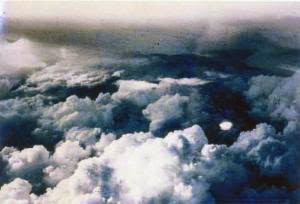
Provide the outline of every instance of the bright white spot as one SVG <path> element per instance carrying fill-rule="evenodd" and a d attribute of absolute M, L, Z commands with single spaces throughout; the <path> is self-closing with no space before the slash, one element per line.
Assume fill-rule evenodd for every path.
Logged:
<path fill-rule="evenodd" d="M 228 121 L 224 121 L 219 124 L 220 129 L 226 131 L 231 129 L 233 125 L 232 122 Z"/>

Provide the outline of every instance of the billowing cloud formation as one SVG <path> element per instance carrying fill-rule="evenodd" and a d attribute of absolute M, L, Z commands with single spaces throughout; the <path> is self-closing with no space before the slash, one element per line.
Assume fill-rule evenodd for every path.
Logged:
<path fill-rule="evenodd" d="M 299 181 L 299 172 L 297 169 L 299 166 L 299 157 L 300 147 L 297 141 L 300 124 L 299 117 L 299 98 L 297 82 L 299 78 L 299 74 L 297 71 L 294 75 L 288 78 L 283 78 L 268 76 L 260 76 L 253 78 L 250 82 L 250 88 L 246 93 L 247 97 L 253 102 L 253 113 L 258 115 L 260 117 L 264 117 L 264 115 L 268 115 L 271 121 L 277 129 L 281 131 L 279 135 L 276 135 L 274 129 L 270 127 L 267 128 L 267 132 L 260 135 L 266 135 L 265 139 L 261 138 L 257 138 L 258 145 L 259 149 L 254 149 L 250 151 L 254 159 L 256 157 L 261 164 L 261 168 L 265 169 L 269 169 L 268 173 L 274 173 L 281 174 L 288 171 L 287 175 L 292 183 Z M 268 151 L 275 151 L 270 155 L 265 153 Z M 255 156 L 258 152 L 260 157 Z"/>
<path fill-rule="evenodd" d="M 300 74 L 298 71 L 291 77 L 287 78 L 283 78 L 264 76 L 260 76 L 256 77 L 251 80 L 251 88 L 245 93 L 249 98 L 254 101 L 254 111 L 262 112 L 265 111 L 273 118 L 279 118 L 284 119 L 290 121 L 294 121 L 299 119 L 300 108 L 299 107 L 300 100 L 299 95 L 299 88 L 297 85 L 297 81 L 299 80 Z"/>
<path fill-rule="evenodd" d="M 7 161 L 7 170 L 9 174 L 21 174 L 26 173 L 30 174 L 34 171 L 31 169 L 39 168 L 48 162 L 49 156 L 49 152 L 42 146 L 35 146 L 32 148 L 28 148 L 21 151 L 17 151 L 16 149 L 12 148 L 5 147 L 1 152 L 1 155 L 4 161 Z"/>
<path fill-rule="evenodd" d="M 47 121 L 54 122 L 54 126 L 61 130 L 67 130 L 73 127 L 91 127 L 95 126 L 106 127 L 112 124 L 112 115 L 111 110 L 112 108 L 110 104 L 104 105 L 99 104 L 92 100 L 88 98 L 81 99 L 76 96 L 69 96 L 65 102 L 61 102 L 50 107 L 46 109 L 43 113 L 43 118 L 46 118 L 41 120 L 42 125 L 49 123 Z"/>
<path fill-rule="evenodd" d="M 160 83 L 151 83 L 146 81 L 130 80 L 119 80 L 117 83 L 119 87 L 118 91 L 112 95 L 112 99 L 117 100 L 115 101 L 120 101 L 124 100 L 129 101 L 137 105 L 142 107 L 147 105 L 155 101 L 161 97 L 167 94 L 171 94 L 182 93 L 186 95 L 193 91 L 193 87 L 196 86 L 207 83 L 206 81 L 195 78 L 184 78 L 180 79 L 166 78 L 160 78 Z"/>
<path fill-rule="evenodd" d="M 8 184 L 6 184 L 1 187 L 0 194 L 0 199 L 1 203 L 6 203 L 4 204 L 13 203 L 27 203 L 32 204 L 35 197 L 34 195 L 30 195 L 31 190 L 31 186 L 29 182 L 28 181 L 17 178 L 12 182 Z"/>
<path fill-rule="evenodd" d="M 45 176 L 47 181 L 48 182 L 53 185 L 54 184 L 63 179 L 66 178 L 72 174 L 76 168 L 79 161 L 89 156 L 89 152 L 85 150 L 81 147 L 80 146 L 78 141 L 71 141 L 67 140 L 66 142 L 62 143 L 57 146 L 53 155 L 51 159 L 52 164 L 44 169 Z"/>
<path fill-rule="evenodd" d="M 217 43 L 207 47 L 203 44 L 203 49 L 198 46 L 202 39 L 199 33 L 195 36 L 186 30 L 178 32 L 158 29 L 154 37 L 152 31 L 122 32 L 108 30 L 106 34 L 94 32 L 87 33 L 85 38 L 78 37 L 76 32 L 70 36 L 66 31 L 67 42 L 48 44 L 39 39 L 28 40 L 24 37 L 13 42 L 3 41 L 0 45 L 3 49 L 0 59 L 4 67 L 0 70 L 0 193 L 0 203 L 61 204 L 70 203 L 87 204 L 96 203 L 230 203 L 234 202 L 259 203 L 299 203 L 299 182 L 300 178 L 299 165 L 300 146 L 298 141 L 300 128 L 299 113 L 299 72 L 293 75 L 280 69 L 263 70 L 253 66 L 261 53 L 266 56 L 278 48 L 275 42 L 278 36 L 271 36 L 271 25 L 265 32 L 257 31 L 250 26 L 249 32 L 243 33 L 241 28 L 234 34 L 227 35 L 221 30 L 217 40 L 211 39 Z M 85 41 L 91 34 L 96 42 L 92 47 Z M 298 49 L 296 44 L 288 53 L 294 53 Z M 265 37 L 268 42 L 259 44 Z M 226 40 L 228 46 L 221 43 Z M 126 42 L 134 42 L 128 46 Z M 286 65 L 284 60 L 280 66 Z"/>
<path fill-rule="evenodd" d="M 143 110 L 143 114 L 149 119 L 151 120 L 151 121 L 149 129 L 151 131 L 155 131 L 159 129 L 168 123 L 173 122 L 174 122 L 182 117 L 184 113 L 184 107 L 187 103 L 188 101 L 188 97 L 183 97 L 177 94 L 173 96 L 171 96 L 167 95 L 163 96 L 158 100 L 154 103 L 147 106 L 147 108 Z"/>
<path fill-rule="evenodd" d="M 99 128 L 81 128 L 75 127 L 73 128 L 72 128 L 66 133 L 65 138 L 68 140 L 73 141 L 77 141 L 81 144 L 87 145 L 91 145 L 96 143 L 96 137 L 100 135 L 101 131 L 101 129 Z"/>
<path fill-rule="evenodd" d="M 124 203 L 157 202 L 173 202 L 196 203 L 208 201 L 212 199 L 207 191 L 209 186 L 201 176 L 189 176 L 192 172 L 196 173 L 193 168 L 189 166 L 193 158 L 193 154 L 200 150 L 203 145 L 207 143 L 203 130 L 197 125 L 182 131 L 178 131 L 171 133 L 164 139 L 156 138 L 149 134 L 139 133 L 123 135 L 119 140 L 113 142 L 105 148 L 103 154 L 98 157 L 87 159 L 79 163 L 78 168 L 70 178 L 61 181 L 55 188 L 39 198 L 42 203 L 54 203 L 77 202 L 79 201 L 88 203 L 92 201 L 113 203 L 118 202 Z M 156 154 L 152 154 L 153 150 Z"/>
<path fill-rule="evenodd" d="M 13 87 L 15 84 L 16 83 L 12 80 L 8 78 L 2 78 L 4 79 L 0 79 L 0 98 L 2 98 L 6 96 Z"/>
<path fill-rule="evenodd" d="M 1 154 L 1 158 L 6 164 L 1 174 L 5 175 L 8 179 L 19 178 L 25 179 L 32 184 L 34 189 L 38 191 L 43 185 L 42 178 L 43 180 L 43 175 L 42 170 L 48 165 L 49 161 L 49 157 L 50 153 L 43 146 L 39 145 L 35 145 L 35 146 L 31 148 L 27 148 L 20 151 L 10 147 L 6 147 L 2 149 Z"/>
<path fill-rule="evenodd" d="M 151 83 L 143 81 L 138 81 L 132 80 L 122 81 L 118 81 L 118 83 L 119 88 L 118 92 L 113 94 L 113 96 L 112 96 L 114 100 L 128 100 L 140 106 L 144 106 L 156 100 L 161 94 L 157 91 L 158 85 L 154 83 Z"/>
<path fill-rule="evenodd" d="M 34 90 L 45 91 L 58 86 L 63 85 L 68 87 L 84 85 L 88 86 L 92 86 L 100 83 L 104 81 L 107 77 L 105 70 L 96 70 L 91 68 L 92 66 L 96 66 L 101 63 L 101 60 L 93 56 L 93 53 L 89 54 L 82 55 L 81 52 L 83 51 L 70 48 L 63 48 L 59 49 L 57 55 L 58 61 L 54 64 L 34 73 L 28 78 L 27 82 L 29 87 L 24 87 L 30 90 Z M 29 86 L 32 84 L 37 85 L 36 88 Z"/>

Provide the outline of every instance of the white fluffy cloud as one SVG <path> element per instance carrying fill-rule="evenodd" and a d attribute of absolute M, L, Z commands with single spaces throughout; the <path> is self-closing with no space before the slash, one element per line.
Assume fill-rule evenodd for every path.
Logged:
<path fill-rule="evenodd" d="M 231 146 L 209 144 L 204 132 L 198 125 L 182 130 L 171 132 L 164 138 L 156 138 L 150 133 L 142 133 L 126 134 L 116 140 L 115 135 L 109 134 L 101 134 L 100 140 L 93 147 L 97 154 L 89 159 L 90 151 L 81 147 L 76 137 L 73 142 L 68 140 L 57 146 L 52 157 L 42 159 L 50 161 L 50 165 L 43 169 L 45 178 L 53 187 L 48 189 L 46 193 L 38 196 L 29 193 L 31 187 L 29 183 L 21 196 L 13 199 L 25 198 L 37 204 L 49 204 L 54 203 L 63 204 L 67 202 L 74 203 L 137 203 L 160 202 L 199 203 L 206 202 L 213 203 L 211 192 L 216 196 L 233 196 L 233 193 L 249 182 L 249 173 L 243 163 L 249 161 L 260 167 L 262 175 L 279 175 L 286 170 L 287 165 L 291 165 L 290 152 L 286 147 L 281 136 L 277 134 L 273 128 L 265 124 L 261 124 L 251 131 L 241 133 L 237 141 Z M 84 135 L 94 132 L 84 128 L 82 133 L 79 129 L 73 128 L 69 132 L 77 131 Z M 6 155 L 11 155 L 12 150 L 5 148 Z M 37 164 L 38 159 L 32 159 L 33 163 Z M 249 196 L 245 191 L 243 198 Z M 222 191 L 219 186 L 226 187 Z M 13 181 L 8 186 L 15 185 Z M 35 156 L 31 158 L 41 158 Z"/>
<path fill-rule="evenodd" d="M 188 155 L 197 157 L 198 150 L 199 152 L 203 146 L 208 143 L 208 141 L 206 137 L 204 132 L 200 126 L 196 125 L 195 125 L 191 127 L 183 130 L 179 130 L 172 132 L 169 133 L 164 139 L 167 143 L 169 148 L 175 150 L 179 153 L 183 153 Z"/>
<path fill-rule="evenodd" d="M 1 159 L 7 163 L 5 167 L 5 172 L 10 178 L 14 178 L 19 177 L 28 179 L 32 182 L 37 184 L 42 182 L 41 180 L 42 170 L 49 162 L 49 153 L 43 146 L 39 145 L 35 145 L 35 146 L 31 148 L 27 148 L 20 151 L 14 148 L 10 147 L 6 147 L 2 149 L 1 154 Z"/>
<path fill-rule="evenodd" d="M 118 83 L 119 88 L 118 92 L 114 93 L 111 97 L 115 100 L 127 100 L 136 104 L 140 106 L 144 106 L 158 99 L 160 95 L 157 91 L 158 86 L 157 84 L 144 81 L 128 80 L 119 80 Z"/>
<path fill-rule="evenodd" d="M 103 83 L 112 76 L 116 76 L 109 67 L 114 66 L 141 65 L 147 63 L 147 60 L 142 58 L 127 58 L 109 57 L 100 55 L 98 51 L 69 46 L 57 47 L 53 48 L 47 47 L 45 52 L 56 52 L 52 54 L 56 57 L 52 61 L 50 56 L 46 56 L 46 61 L 49 61 L 47 65 L 42 69 L 36 71 L 31 74 L 30 75 L 23 86 L 17 90 L 20 90 L 32 92 L 36 91 L 43 92 L 50 90 L 51 88 L 64 87 L 91 87 Z"/>
<path fill-rule="evenodd" d="M 42 203 L 56 203 L 77 202 L 88 203 L 88 201 L 115 203 L 119 202 L 123 203 L 172 202 L 195 203 L 212 201 L 208 191 L 209 186 L 202 177 L 196 173 L 194 168 L 189 167 L 192 160 L 189 156 L 200 150 L 207 140 L 202 130 L 198 125 L 181 131 L 176 131 L 170 134 L 164 139 L 153 137 L 151 134 L 139 133 L 123 135 L 120 139 L 114 141 L 107 146 L 101 156 L 87 159 L 80 162 L 77 169 L 73 175 L 67 179 L 61 181 L 57 186 L 40 197 L 39 200 Z"/>
<path fill-rule="evenodd" d="M 143 114 L 151 121 L 149 129 L 150 131 L 154 131 L 158 130 L 162 127 L 167 123 L 171 121 L 174 121 L 179 119 L 183 116 L 184 112 L 184 107 L 187 103 L 188 101 L 188 97 L 184 96 L 179 96 L 181 95 L 177 94 L 173 96 L 168 95 L 162 96 L 160 99 L 153 103 L 148 105 L 143 111 Z"/>
<path fill-rule="evenodd" d="M 33 115 L 38 113 L 44 106 L 44 100 L 47 98 L 41 95 L 37 95 L 33 97 L 16 98 L 12 99 L 2 100 L 0 102 L 0 120 L 2 119 L 6 119 L 14 116 L 18 116 L 26 118 L 29 115 Z"/>
<path fill-rule="evenodd" d="M 77 166 L 77 163 L 81 160 L 88 157 L 90 153 L 90 152 L 86 150 L 81 147 L 80 146 L 78 141 L 71 141 L 67 140 L 66 142 L 59 144 L 56 148 L 54 153 L 51 158 L 51 162 L 52 164 L 44 169 L 45 176 L 48 183 L 52 185 L 56 184 L 63 179 L 69 177 L 73 173 Z"/>
<path fill-rule="evenodd" d="M 236 144 L 245 144 L 243 150 L 247 152 L 249 158 L 256 161 L 265 174 L 276 174 L 290 177 L 290 181 L 292 183 L 300 178 L 300 174 L 297 168 L 294 164 L 299 162 L 298 156 L 300 151 L 300 147 L 298 143 L 298 139 L 300 124 L 300 100 L 299 96 L 300 90 L 298 84 L 300 75 L 297 71 L 293 76 L 285 78 L 281 77 L 265 76 L 260 76 L 252 78 L 250 82 L 250 87 L 246 94 L 253 104 L 253 112 L 263 117 L 270 117 L 272 121 L 285 121 L 283 126 L 280 132 L 276 134 L 274 129 L 266 125 L 259 126 L 251 132 L 241 135 Z M 256 138 L 258 134 L 262 138 Z M 252 144 L 251 147 L 248 143 Z"/>
<path fill-rule="evenodd" d="M 279 175 L 283 173 L 288 171 L 288 167 L 291 163 L 291 159 L 293 159 L 292 153 L 286 144 L 284 140 L 283 136 L 277 135 L 274 128 L 272 126 L 264 124 L 259 124 L 254 130 L 246 132 L 242 132 L 235 143 L 231 147 L 233 151 L 239 152 L 245 160 L 250 160 L 258 165 L 263 175 L 269 175 L 267 176 L 275 175 Z"/>
<path fill-rule="evenodd" d="M 82 86 L 93 86 L 104 82 L 108 77 L 107 73 L 103 70 L 88 70 L 72 68 L 68 67 L 64 67 L 64 65 L 57 65 L 50 66 L 38 72 L 33 73 L 27 80 L 27 85 L 35 84 L 37 87 L 28 87 L 26 86 L 22 88 L 28 91 L 45 91 L 58 86 L 65 86 L 69 87 Z"/>
<path fill-rule="evenodd" d="M 300 94 L 299 96 L 300 89 L 298 85 L 298 82 L 300 78 L 300 73 L 296 72 L 293 76 L 286 78 L 282 78 L 270 76 L 260 76 L 252 78 L 250 82 L 250 89 L 246 93 L 248 98 L 253 101 L 254 111 L 259 113 L 260 112 L 269 114 L 274 119 L 278 118 L 285 119 L 289 121 L 294 120 L 299 120 L 300 112 Z"/>
<path fill-rule="evenodd" d="M 178 79 L 170 78 L 160 78 L 160 81 L 164 83 L 168 83 L 181 85 L 192 86 L 196 86 L 205 84 L 209 82 L 209 81 L 202 80 L 198 78 L 182 78 Z"/>
<path fill-rule="evenodd" d="M 80 144 L 88 145 L 92 145 L 95 144 L 97 139 L 95 138 L 98 136 L 100 136 L 101 130 L 100 128 L 83 128 L 73 127 L 75 128 L 71 128 L 65 135 L 65 139 L 72 141 L 79 141 Z"/>
<path fill-rule="evenodd" d="M 131 102 L 137 105 L 142 107 L 154 102 L 162 96 L 169 94 L 170 95 L 174 95 L 177 93 L 184 93 L 184 95 L 188 95 L 193 91 L 193 87 L 198 85 L 202 85 L 209 82 L 196 78 L 184 78 L 180 79 L 168 78 L 159 78 L 160 82 L 158 84 L 145 81 L 131 80 L 120 80 L 116 83 L 119 87 L 118 91 L 112 95 L 112 99 L 119 101 L 126 100 Z"/>
<path fill-rule="evenodd" d="M 61 130 L 67 130 L 73 127 L 107 127 L 111 125 L 113 121 L 111 110 L 112 110 L 112 105 L 108 104 L 109 105 L 102 105 L 94 101 L 87 97 L 82 99 L 74 95 L 67 98 L 65 102 L 61 102 L 54 105 L 48 108 L 45 108 L 43 114 L 43 119 L 39 121 L 43 126 L 48 126 L 49 123 L 53 123 L 55 126 Z"/>
<path fill-rule="evenodd" d="M 224 145 L 207 144 L 201 149 L 200 160 L 196 165 L 197 171 L 205 178 L 207 182 L 211 184 L 211 191 L 213 192 L 216 199 L 230 197 L 236 191 L 240 189 L 244 185 L 248 183 L 248 174 L 247 170 L 241 163 L 236 161 L 232 158 L 232 154 L 229 148 Z"/>
<path fill-rule="evenodd" d="M 33 202 L 36 197 L 34 194 L 30 194 L 31 190 L 31 185 L 28 181 L 21 179 L 18 178 L 8 184 L 5 184 L 1 187 L 0 192 L 0 202 L 4 204 L 33 204 Z"/>
<path fill-rule="evenodd" d="M 206 128 L 209 136 L 215 137 L 214 130 L 209 129 L 211 124 L 217 128 L 220 121 L 210 124 L 217 116 L 208 114 L 218 112 L 212 104 L 207 104 L 215 96 L 200 86 L 210 82 L 198 78 L 198 74 L 190 78 L 154 78 L 150 77 L 153 81 L 139 81 L 135 75 L 135 65 L 144 65 L 154 59 L 101 57 L 93 51 L 71 47 L 59 48 L 44 47 L 47 51 L 39 53 L 40 49 L 39 44 L 22 39 L 12 43 L 2 42 L 3 52 L 0 57 L 2 63 L 0 73 L 0 119 L 0 144 L 5 146 L 6 137 L 10 137 L 10 143 L 28 141 L 24 146 L 5 147 L 0 151 L 1 173 L 1 182 L 5 182 L 0 191 L 0 203 L 52 204 L 79 203 L 77 204 L 106 203 L 207 203 L 219 202 L 227 198 L 246 198 L 253 196 L 257 199 L 271 197 L 276 198 L 276 193 L 285 198 L 291 194 L 299 197 L 297 189 L 289 192 L 290 187 L 294 188 L 300 178 L 300 174 L 298 170 L 300 146 L 298 142 L 300 124 L 299 71 L 291 77 L 258 76 L 251 79 L 249 89 L 245 94 L 250 103 L 254 115 L 264 119 L 274 125 L 260 124 L 252 130 L 242 132 L 232 145 L 211 144 L 199 124 Z M 72 89 L 84 86 L 90 88 L 112 79 L 109 85 L 114 86 L 113 81 L 120 78 L 117 82 L 118 90 L 113 93 L 102 93 L 95 99 L 63 95 L 62 99 L 47 91 L 54 87 Z M 283 188 L 267 188 L 263 180 L 256 189 L 253 183 L 262 177 L 272 178 L 275 176 L 283 180 Z M 227 80 L 235 76 L 207 71 L 201 74 L 212 80 L 219 79 Z M 221 110 L 220 115 L 227 116 L 231 110 Z M 36 136 L 41 137 L 45 136 L 46 140 L 35 140 Z M 238 128 L 239 118 L 232 118 Z M 140 125 L 145 132 L 136 132 Z M 175 131 L 173 125 L 182 129 Z M 22 84 L 17 90 L 10 91 Z M 165 72 L 156 76 L 165 76 Z M 150 121 L 149 130 L 148 125 L 146 118 Z M 40 92 L 46 95 L 35 95 Z M 34 145 L 42 143 L 46 146 Z M 42 191 L 48 186 L 47 192 Z M 17 76 L 21 72 L 22 78 Z M 283 123 L 277 126 L 278 121 Z"/>
<path fill-rule="evenodd" d="M 96 142 L 92 148 L 96 151 L 96 155 L 98 155 L 98 156 L 102 154 L 107 146 L 112 142 L 115 140 L 116 140 L 116 135 L 111 133 L 107 134 L 102 133 L 101 136 L 101 137 L 98 142 Z"/>

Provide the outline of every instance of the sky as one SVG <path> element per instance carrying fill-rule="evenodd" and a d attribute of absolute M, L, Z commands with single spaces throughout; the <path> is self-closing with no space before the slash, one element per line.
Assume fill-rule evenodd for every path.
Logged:
<path fill-rule="evenodd" d="M 263 17 L 271 17 L 276 18 L 288 15 L 295 16 L 300 16 L 300 4 L 294 2 L 274 3 L 254 3 L 238 2 L 234 3 L 222 2 L 158 2 L 103 2 L 90 1 L 88 2 L 78 1 L 68 1 L 64 2 L 52 1 L 6 1 L 2 6 L 5 12 L 4 16 L 8 19 L 17 19 L 20 21 L 45 21 L 54 21 L 59 23 L 66 21 L 78 22 L 85 24 L 96 24 L 102 21 L 123 21 L 132 23 L 163 22 L 167 22 L 171 21 L 175 23 L 179 21 L 188 21 L 202 19 L 207 19 L 211 20 L 232 18 L 237 19 L 243 19 Z"/>

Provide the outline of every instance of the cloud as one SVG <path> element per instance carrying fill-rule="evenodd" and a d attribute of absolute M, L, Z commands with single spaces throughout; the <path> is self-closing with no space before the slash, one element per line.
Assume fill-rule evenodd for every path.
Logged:
<path fill-rule="evenodd" d="M 151 121 L 150 125 L 149 130 L 154 132 L 158 131 L 166 125 L 171 122 L 176 122 L 176 120 L 180 120 L 184 113 L 184 106 L 187 105 L 188 99 L 188 97 L 184 97 L 179 95 L 180 94 L 177 94 L 173 96 L 168 95 L 162 96 L 160 99 L 153 103 L 148 105 L 143 111 L 144 116 L 147 118 Z"/>
<path fill-rule="evenodd" d="M 57 58 L 55 62 L 41 70 L 35 72 L 30 75 L 26 81 L 26 84 L 21 88 L 27 91 L 39 91 L 44 92 L 59 86 L 73 87 L 80 86 L 94 86 L 98 84 L 103 83 L 108 77 L 106 69 L 96 69 L 95 67 L 100 65 L 101 61 L 101 57 L 96 57 L 94 52 L 85 52 L 79 49 L 74 48 L 70 47 L 71 48 L 56 48 L 57 52 Z"/>
<path fill-rule="evenodd" d="M 38 57 L 38 50 L 39 50 L 35 44 L 24 38 L 23 38 L 11 43 L 5 41 L 1 41 L 0 43 L 1 49 L 1 53 L 0 58 L 1 66 L 0 75 L 20 73 L 20 74 L 25 73 L 33 69 L 36 69 L 41 68 L 46 66 L 46 64 L 43 60 Z"/>
<path fill-rule="evenodd" d="M 116 140 L 116 135 L 111 133 L 107 134 L 104 134 L 102 133 L 100 138 L 99 141 L 98 141 L 94 144 L 93 148 L 96 152 L 96 155 L 100 156 L 104 151 L 107 146 L 112 142 L 115 140 Z"/>
<path fill-rule="evenodd" d="M 33 204 L 34 198 L 35 200 L 35 196 L 34 194 L 30 194 L 31 190 L 31 186 L 29 182 L 25 180 L 17 178 L 15 180 L 8 184 L 5 184 L 1 187 L 0 192 L 0 202 L 6 204 L 12 203 L 23 204 Z"/>
<path fill-rule="evenodd" d="M 17 84 L 16 80 L 13 80 L 9 78 L 3 78 L 1 79 L 0 77 L 0 99 L 6 97 L 9 93 L 12 88 Z"/>
<path fill-rule="evenodd" d="M 81 128 L 75 127 L 73 128 L 72 128 L 66 132 L 65 137 L 66 140 L 75 141 L 77 141 L 81 144 L 86 145 L 91 145 L 95 144 L 97 140 L 97 136 L 100 136 L 101 130 L 100 128 Z"/>
<path fill-rule="evenodd" d="M 186 160 L 187 156 L 201 148 L 207 141 L 203 132 L 199 126 L 195 126 L 181 131 L 177 131 L 168 135 L 166 139 L 156 138 L 150 134 L 144 133 L 127 134 L 109 144 L 104 150 L 103 154 L 98 157 L 91 158 L 81 161 L 73 175 L 67 179 L 63 180 L 54 188 L 50 190 L 39 198 L 42 203 L 52 203 L 75 202 L 79 200 L 87 202 L 93 200 L 100 202 L 119 202 L 126 203 L 155 202 L 176 202 L 195 203 L 212 201 L 207 190 L 209 186 L 200 176 L 189 177 L 194 170 L 188 167 L 190 159 Z"/>
<path fill-rule="evenodd" d="M 260 169 L 262 175 L 270 176 L 281 175 L 285 172 L 289 172 L 289 166 L 296 161 L 292 160 L 294 160 L 293 154 L 295 154 L 291 148 L 287 146 L 282 136 L 276 134 L 275 129 L 271 126 L 264 124 L 259 124 L 254 130 L 247 132 L 242 132 L 235 143 L 230 147 L 235 151 L 239 151 L 242 156 L 246 156 L 242 160 L 248 160 L 252 161 L 258 165 Z"/>
<path fill-rule="evenodd" d="M 298 93 L 299 89 L 297 85 L 297 80 L 298 82 L 300 75 L 297 71 L 293 76 L 286 78 L 280 78 L 272 76 L 260 76 L 252 78 L 250 82 L 250 89 L 246 92 L 246 96 L 253 102 L 255 112 L 262 113 L 266 112 L 271 117 L 276 120 L 277 119 L 284 119 L 288 121 L 298 121 L 300 111 L 299 106 L 300 101 Z"/>
<path fill-rule="evenodd" d="M 42 108 L 45 104 L 43 103 L 49 98 L 42 95 L 35 95 L 37 96 L 20 98 L 18 97 L 10 99 L 2 100 L 0 102 L 0 145 L 3 146 L 8 145 L 12 145 L 17 147 L 32 146 L 31 142 L 33 142 L 36 138 L 31 138 L 31 132 L 34 128 L 36 119 L 40 116 Z"/>
<path fill-rule="evenodd" d="M 198 92 L 197 87 L 207 83 L 207 82 L 197 78 L 181 78 L 177 79 L 173 78 L 160 78 L 158 83 L 154 83 L 146 81 L 134 80 L 119 80 L 117 83 L 119 87 L 118 91 L 112 94 L 111 98 L 117 106 L 115 116 L 121 114 L 130 115 L 126 119 L 126 127 L 131 126 L 128 124 L 133 124 L 134 127 L 141 127 L 148 126 L 147 121 L 142 121 L 139 118 L 135 126 L 136 121 L 128 122 L 128 120 L 135 117 L 140 118 L 144 116 L 150 123 L 148 129 L 158 136 L 162 136 L 168 132 L 177 128 L 184 128 L 203 121 L 206 120 L 206 113 L 208 105 L 205 102 L 205 98 Z M 132 116 L 127 113 L 128 109 L 134 110 L 132 109 L 141 110 Z M 141 129 L 142 131 L 146 131 L 145 129 Z M 142 111 L 143 115 L 140 114 Z"/>
<path fill-rule="evenodd" d="M 286 178 L 290 185 L 294 185 L 300 177 L 298 168 L 299 158 L 300 147 L 297 141 L 299 128 L 300 126 L 299 115 L 300 111 L 299 106 L 298 88 L 297 83 L 300 74 L 297 71 L 294 75 L 286 78 L 282 78 L 270 76 L 260 76 L 252 78 L 250 82 L 250 89 L 245 93 L 253 105 L 252 113 L 267 119 L 271 122 L 278 132 L 275 135 L 275 129 L 269 126 L 264 125 L 257 127 L 257 130 L 254 130 L 254 136 L 256 131 L 261 131 L 261 138 L 256 141 L 255 136 L 251 139 L 245 135 L 240 138 L 249 138 L 244 140 L 248 142 L 253 142 L 257 145 L 251 148 L 253 149 L 248 151 L 249 158 L 258 163 L 262 172 L 267 175 L 279 175 Z"/>
<path fill-rule="evenodd" d="M 0 59 L 5 67 L 0 72 L 0 144 L 2 149 L 0 155 L 0 170 L 1 178 L 0 203 L 60 204 L 73 203 L 219 203 L 253 198 L 253 203 L 267 199 L 293 202 L 299 200 L 299 160 L 300 146 L 298 141 L 300 128 L 299 117 L 299 72 L 287 77 L 273 75 L 275 69 L 263 71 L 246 65 L 260 54 L 279 50 L 275 41 L 280 41 L 278 45 L 285 45 L 276 34 L 271 26 L 258 32 L 255 25 L 247 30 L 241 28 L 234 33 L 236 25 L 228 30 L 213 24 L 204 31 L 193 33 L 183 30 L 149 32 L 141 29 L 133 35 L 131 31 L 118 33 L 120 31 L 92 32 L 81 38 L 75 34 L 60 45 L 42 44 L 22 38 L 14 42 L 1 42 L 4 52 Z M 219 125 L 223 121 L 232 121 L 233 127 L 227 131 L 221 131 Z M 91 47 L 81 46 L 91 38 L 100 40 Z M 203 43 L 212 30 L 214 31 L 207 42 Z M 119 55 L 109 53 L 112 48 Z M 158 50 L 161 54 L 152 54 Z M 58 37 L 64 32 L 59 31 Z"/>
<path fill-rule="evenodd" d="M 117 92 L 112 95 L 113 100 L 128 100 L 139 106 L 144 106 L 157 99 L 161 95 L 155 90 L 159 87 L 158 86 L 157 84 L 144 81 L 128 80 L 121 80 L 117 82 L 119 87 L 118 92 Z"/>
<path fill-rule="evenodd" d="M 28 180 L 33 186 L 33 190 L 37 192 L 43 188 L 43 168 L 49 164 L 49 159 L 50 153 L 46 150 L 44 146 L 36 145 L 31 148 L 26 148 L 20 151 L 16 149 L 11 147 L 7 147 L 3 148 L 0 155 L 2 160 L 7 164 L 1 173 L 1 174 L 5 175 L 9 180 L 16 178 L 20 178 Z"/>
<path fill-rule="evenodd" d="M 242 187 L 249 185 L 249 173 L 247 169 L 240 161 L 236 161 L 231 152 L 229 148 L 225 145 L 205 144 L 201 150 L 199 156 L 199 160 L 195 165 L 197 170 L 206 180 L 211 186 L 210 191 L 215 199 L 218 201 L 229 202 L 236 198 L 236 191 L 244 188 Z"/>
<path fill-rule="evenodd" d="M 198 78 L 182 78 L 178 79 L 170 78 L 160 78 L 160 81 L 166 83 L 182 85 L 191 86 L 195 86 L 202 85 L 208 83 L 208 81 L 202 80 Z"/>
<path fill-rule="evenodd" d="M 77 163 L 81 160 L 85 159 L 86 158 L 90 155 L 90 152 L 86 150 L 81 147 L 80 146 L 78 141 L 70 141 L 68 140 L 64 142 L 59 144 L 58 144 L 51 158 L 51 165 L 47 166 L 44 170 L 45 178 L 48 184 L 55 185 L 60 181 L 72 175 L 72 174 L 77 167 Z"/>
<path fill-rule="evenodd" d="M 112 114 L 111 110 L 113 106 L 111 104 L 103 105 L 99 104 L 87 97 L 82 99 L 74 95 L 67 98 L 65 102 L 60 102 L 44 109 L 42 119 L 38 122 L 40 122 L 42 126 L 46 126 L 46 129 L 51 124 L 59 130 L 66 131 L 73 127 L 99 127 L 103 128 L 111 126 L 113 122 Z"/>
<path fill-rule="evenodd" d="M 49 156 L 49 152 L 42 146 L 41 145 L 37 145 L 32 148 L 28 148 L 24 149 L 21 151 L 19 151 L 13 148 L 5 147 L 1 152 L 2 159 L 8 163 L 7 168 L 8 172 L 12 174 L 21 175 L 25 172 L 30 173 L 32 173 L 33 169 L 39 169 L 41 165 L 42 166 L 48 163 Z"/>
<path fill-rule="evenodd" d="M 192 87 L 204 84 L 208 82 L 197 78 L 182 78 L 178 79 L 170 78 L 159 78 L 159 84 L 146 81 L 134 80 L 118 80 L 117 84 L 119 88 L 117 92 L 112 95 L 112 99 L 118 101 L 126 100 L 131 102 L 141 107 L 142 107 L 154 102 L 162 96 L 167 94 L 171 95 L 183 92 L 185 96 L 194 91 Z"/>

